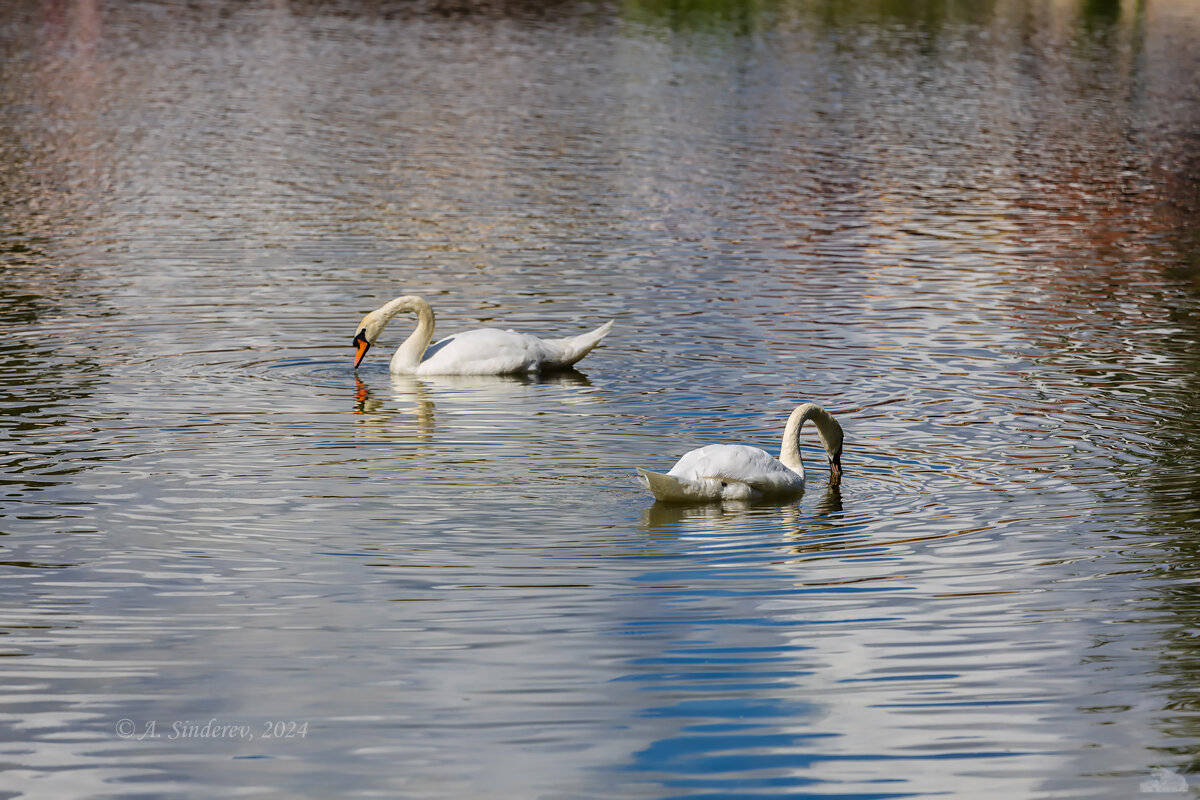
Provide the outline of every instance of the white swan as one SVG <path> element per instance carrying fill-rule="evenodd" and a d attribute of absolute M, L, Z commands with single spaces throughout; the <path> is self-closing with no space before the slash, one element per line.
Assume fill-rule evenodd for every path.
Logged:
<path fill-rule="evenodd" d="M 357 368 L 393 316 L 404 311 L 417 314 L 418 327 L 395 352 L 390 363 L 390 373 L 404 375 L 501 375 L 544 372 L 569 368 L 590 352 L 609 331 L 613 324 L 611 320 L 593 331 L 573 337 L 547 340 L 513 331 L 490 328 L 471 330 L 450 336 L 430 346 L 435 326 L 433 310 L 423 298 L 409 295 L 398 297 L 366 315 L 358 325 L 354 341 L 356 354 L 353 367 Z"/>
<path fill-rule="evenodd" d="M 687 452 L 665 475 L 638 468 L 643 481 L 658 501 L 692 501 L 726 499 L 754 499 L 765 496 L 795 494 L 804 489 L 804 471 L 799 448 L 799 437 L 804 422 L 811 419 L 816 425 L 819 437 L 828 455 L 832 481 L 840 478 L 843 431 L 833 416 L 816 404 L 806 403 L 797 407 L 789 417 L 783 436 L 779 459 L 758 448 L 745 445 L 711 445 Z"/>

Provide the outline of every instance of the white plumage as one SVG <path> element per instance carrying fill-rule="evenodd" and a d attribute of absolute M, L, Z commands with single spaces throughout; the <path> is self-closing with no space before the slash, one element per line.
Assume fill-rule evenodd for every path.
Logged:
<path fill-rule="evenodd" d="M 804 422 L 811 419 L 816 425 L 819 437 L 827 452 L 833 479 L 838 480 L 841 472 L 840 460 L 844 435 L 838 422 L 821 407 L 809 402 L 796 408 L 788 418 L 778 459 L 761 449 L 745 445 L 710 445 L 685 453 L 665 475 L 638 468 L 645 485 L 659 501 L 694 501 L 728 499 L 744 500 L 799 493 L 805 484 L 804 470 L 800 455 L 799 438 Z"/>
<path fill-rule="evenodd" d="M 431 345 L 435 325 L 433 310 L 424 299 L 416 296 L 402 296 L 367 314 L 357 327 L 354 342 L 357 349 L 354 367 L 358 366 L 393 316 L 405 311 L 416 313 L 418 320 L 417 328 L 391 357 L 390 370 L 393 374 L 424 375 L 502 375 L 546 372 L 568 368 L 588 354 L 611 329 L 613 320 L 586 334 L 558 339 L 544 339 L 510 330 L 488 328 L 471 330 L 449 336 Z"/>

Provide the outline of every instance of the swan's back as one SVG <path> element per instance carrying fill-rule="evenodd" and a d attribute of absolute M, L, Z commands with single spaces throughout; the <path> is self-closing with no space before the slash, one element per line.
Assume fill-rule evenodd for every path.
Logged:
<path fill-rule="evenodd" d="M 713 478 L 745 483 L 761 491 L 777 491 L 803 486 L 803 473 L 794 472 L 764 450 L 746 445 L 715 444 L 693 450 L 683 455 L 667 474 L 675 477 L 693 480 Z"/>
<path fill-rule="evenodd" d="M 803 475 L 793 471 L 761 449 L 744 445 L 719 445 L 706 446 L 689 452 L 680 458 L 668 473 L 662 475 L 638 468 L 643 481 L 658 500 L 671 501 L 689 501 L 723 499 L 747 500 L 765 496 L 789 494 L 801 491 L 805 485 Z"/>
<path fill-rule="evenodd" d="M 426 349 L 417 372 L 427 374 L 510 374 L 536 371 L 555 358 L 555 352 L 548 342 L 531 335 L 493 328 L 468 330 L 442 339 Z"/>
<path fill-rule="evenodd" d="M 418 374 L 479 374 L 517 374 L 552 371 L 568 368 L 592 350 L 613 326 L 611 321 L 596 330 L 573 337 L 549 340 L 511 330 L 493 328 L 475 329 L 452 335 L 431 345 L 426 349 L 416 370 Z"/>

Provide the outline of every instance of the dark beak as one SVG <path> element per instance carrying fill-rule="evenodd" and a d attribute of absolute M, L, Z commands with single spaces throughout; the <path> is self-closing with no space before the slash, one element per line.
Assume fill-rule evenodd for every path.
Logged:
<path fill-rule="evenodd" d="M 841 459 L 841 452 L 840 450 L 830 458 L 831 481 L 836 482 L 840 480 L 842 474 Z"/>
<path fill-rule="evenodd" d="M 371 344 L 366 340 L 365 329 L 357 334 L 354 338 L 353 343 L 357 349 L 353 368 L 357 368 L 370 348 Z"/>

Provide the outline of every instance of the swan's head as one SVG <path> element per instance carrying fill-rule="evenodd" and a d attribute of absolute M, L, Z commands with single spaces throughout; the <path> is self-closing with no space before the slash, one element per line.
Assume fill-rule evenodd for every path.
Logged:
<path fill-rule="evenodd" d="M 386 325 L 387 320 L 380 309 L 367 313 L 357 327 L 353 342 L 356 349 L 356 354 L 353 368 L 357 368 L 370 348 L 374 344 Z"/>
<path fill-rule="evenodd" d="M 841 458 L 843 449 L 844 435 L 840 424 L 830 415 L 826 414 L 827 420 L 824 424 L 818 424 L 818 435 L 827 453 L 831 474 L 831 480 L 836 481 L 840 479 L 842 473 Z"/>
<path fill-rule="evenodd" d="M 828 456 L 832 480 L 839 480 L 842 473 L 841 460 L 844 438 L 843 430 L 835 418 L 824 409 L 812 403 L 805 403 L 795 409 L 788 425 L 794 422 L 798 426 L 794 429 L 798 434 L 799 428 L 805 420 L 812 420 L 816 425 L 819 438 Z"/>

